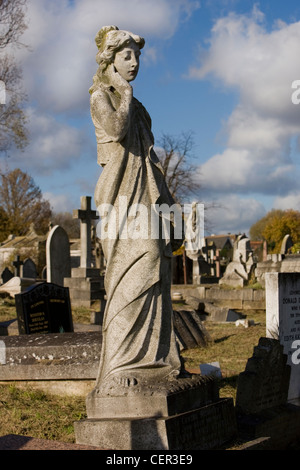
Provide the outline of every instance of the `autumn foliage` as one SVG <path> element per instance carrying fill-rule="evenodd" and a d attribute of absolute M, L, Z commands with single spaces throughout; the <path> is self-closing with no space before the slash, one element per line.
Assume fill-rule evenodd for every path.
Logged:
<path fill-rule="evenodd" d="M 251 227 L 250 232 L 250 238 L 253 240 L 257 240 L 266 239 L 268 246 L 268 252 L 279 253 L 280 251 L 282 241 L 286 234 L 290 234 L 294 244 L 300 243 L 300 212 L 293 209 L 283 210 L 277 209 L 273 209 Z"/>

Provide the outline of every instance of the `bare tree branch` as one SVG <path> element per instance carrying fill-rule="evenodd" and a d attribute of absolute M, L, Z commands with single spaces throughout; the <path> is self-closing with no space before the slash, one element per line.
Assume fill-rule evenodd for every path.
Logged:
<path fill-rule="evenodd" d="M 158 147 L 156 151 L 161 162 L 164 173 L 165 174 L 166 182 L 173 197 L 178 202 L 183 202 L 183 199 L 188 196 L 193 194 L 197 194 L 201 186 L 199 180 L 196 176 L 196 172 L 197 166 L 192 164 L 191 161 L 193 158 L 192 151 L 194 147 L 193 132 L 184 132 L 179 136 L 175 137 L 164 133 L 158 143 Z"/>

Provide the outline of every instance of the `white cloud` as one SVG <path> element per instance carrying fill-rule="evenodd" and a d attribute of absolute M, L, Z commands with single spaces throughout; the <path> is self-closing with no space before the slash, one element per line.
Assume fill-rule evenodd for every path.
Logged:
<path fill-rule="evenodd" d="M 73 209 L 74 209 L 74 205 L 68 196 L 64 194 L 54 194 L 50 192 L 47 192 L 43 193 L 43 198 L 51 203 L 50 204 L 50 205 L 53 212 L 68 212 L 72 213 Z"/>
<path fill-rule="evenodd" d="M 275 198 L 274 203 L 274 208 L 279 209 L 285 210 L 288 209 L 294 209 L 300 211 L 300 192 L 298 191 L 293 192 L 295 193 L 284 195 L 286 196 Z"/>
<path fill-rule="evenodd" d="M 253 223 L 265 215 L 266 211 L 264 205 L 254 198 L 241 198 L 236 195 L 225 195 L 220 200 L 215 200 L 215 208 L 208 209 L 207 218 L 207 225 L 213 233 L 217 234 L 236 233 L 245 233 L 249 236 L 249 229 Z"/>
<path fill-rule="evenodd" d="M 225 191 L 236 191 L 241 194 L 246 194 L 252 191 L 264 194 L 283 195 L 297 185 L 298 168 L 291 152 L 291 142 L 299 133 L 300 115 L 299 108 L 291 103 L 292 82 L 300 77 L 299 47 L 300 35 L 300 22 L 289 24 L 278 22 L 270 32 L 266 30 L 263 13 L 255 7 L 251 15 L 243 15 L 231 14 L 218 20 L 214 25 L 207 50 L 200 49 L 200 66 L 191 68 L 188 76 L 195 79 L 213 79 L 218 87 L 238 91 L 240 101 L 223 127 L 227 136 L 227 148 L 221 153 L 210 158 L 200 169 L 204 185 L 208 190 Z"/>
<path fill-rule="evenodd" d="M 88 90 L 92 83 L 92 79 L 97 67 L 95 60 L 97 50 L 94 42 L 94 38 L 99 29 L 104 25 L 115 24 L 121 29 L 128 29 L 147 37 L 168 39 L 174 34 L 183 16 L 189 17 L 194 10 L 199 7 L 199 2 L 192 0 L 132 0 L 84 0 L 76 0 L 71 4 L 66 0 L 28 0 L 28 7 L 29 27 L 22 39 L 31 48 L 26 54 L 22 51 L 24 77 L 28 92 L 38 103 L 41 108 L 56 112 L 80 112 L 88 110 L 89 98 Z M 156 51 L 152 45 L 146 54 L 146 59 L 155 59 Z"/>
<path fill-rule="evenodd" d="M 10 157 L 10 165 L 24 167 L 32 173 L 38 173 L 42 175 L 51 174 L 52 170 L 69 168 L 74 161 L 78 160 L 83 149 L 89 146 L 84 134 L 81 130 L 71 126 L 66 123 L 60 123 L 51 115 L 42 113 L 33 108 L 29 108 L 27 112 L 29 119 L 30 143 L 24 152 L 19 152 L 15 151 Z"/>

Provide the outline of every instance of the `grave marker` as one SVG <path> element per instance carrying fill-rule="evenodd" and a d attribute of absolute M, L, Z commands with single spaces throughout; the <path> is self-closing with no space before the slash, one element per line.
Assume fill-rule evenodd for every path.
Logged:
<path fill-rule="evenodd" d="M 64 278 L 70 277 L 71 273 L 71 268 L 70 245 L 68 236 L 64 229 L 56 224 L 51 230 L 48 236 L 46 244 L 47 275 L 47 281 L 62 286 L 64 285 Z"/>
<path fill-rule="evenodd" d="M 10 271 L 8 267 L 6 267 L 3 271 L 1 275 L 2 280 L 3 284 L 4 284 L 14 277 L 13 273 Z"/>
<path fill-rule="evenodd" d="M 91 210 L 91 196 L 81 196 L 81 208 L 77 210 L 73 210 L 73 218 L 80 219 L 80 237 L 81 247 L 80 268 L 91 268 L 91 247 L 92 225 L 92 220 L 98 219 L 97 211 Z"/>
<path fill-rule="evenodd" d="M 32 259 L 28 258 L 24 261 L 23 268 L 23 277 L 26 278 L 36 279 L 38 276 L 36 266 Z"/>
<path fill-rule="evenodd" d="M 300 273 L 266 273 L 265 277 L 266 283 L 266 336 L 270 338 L 278 338 L 283 347 L 284 354 L 288 357 L 287 362 L 291 367 L 291 373 L 288 397 L 289 401 L 300 397 L 300 363 L 297 352 L 300 347 Z"/>
<path fill-rule="evenodd" d="M 66 332 L 73 332 L 73 326 L 70 301 L 68 288 L 51 283 L 40 283 L 32 286 L 22 293 L 15 295 L 18 325 L 20 334 L 61 333 Z"/>
<path fill-rule="evenodd" d="M 12 263 L 15 269 L 15 277 L 21 277 L 22 275 L 21 268 L 23 265 L 23 261 L 21 261 L 20 257 L 18 254 L 15 258 L 15 261 Z"/>

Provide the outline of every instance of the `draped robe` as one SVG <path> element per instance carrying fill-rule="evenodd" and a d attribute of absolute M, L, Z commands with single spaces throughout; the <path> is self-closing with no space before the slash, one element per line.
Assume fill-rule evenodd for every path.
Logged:
<path fill-rule="evenodd" d="M 181 363 L 173 326 L 173 315 L 170 290 L 171 286 L 171 274 L 172 240 L 151 237 L 151 206 L 165 204 L 172 206 L 174 202 L 166 185 L 161 166 L 153 147 L 154 141 L 151 129 L 151 118 L 141 103 L 133 97 L 130 108 L 125 135 L 119 141 L 108 136 L 101 124 L 101 111 L 97 105 L 97 90 L 91 97 L 91 112 L 96 134 L 98 147 L 98 163 L 105 165 L 95 188 L 95 202 L 98 209 L 108 204 L 112 206 L 117 217 L 117 226 L 129 227 L 132 222 L 129 209 L 140 203 L 147 208 L 147 214 L 140 228 L 148 233 L 141 238 L 133 238 L 115 233 L 115 237 L 105 237 L 101 240 L 104 256 L 106 260 L 105 287 L 107 300 L 103 323 L 103 339 L 99 371 L 97 382 L 99 387 L 109 384 L 113 378 L 132 377 L 138 380 L 159 380 L 168 377 L 176 377 L 180 374 Z M 107 98 L 117 110 L 120 100 L 114 89 L 99 90 L 100 94 L 107 93 Z"/>

